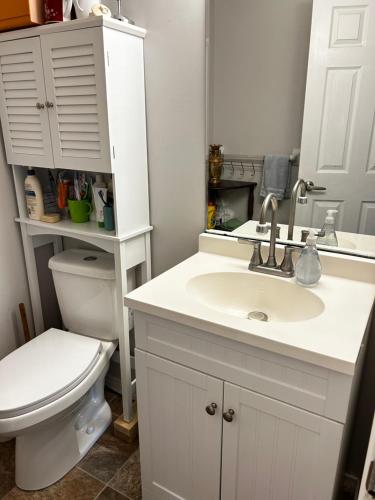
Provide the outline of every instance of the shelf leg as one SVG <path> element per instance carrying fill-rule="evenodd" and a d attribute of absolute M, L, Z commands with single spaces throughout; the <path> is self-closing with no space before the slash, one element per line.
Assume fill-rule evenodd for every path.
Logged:
<path fill-rule="evenodd" d="M 151 251 L 150 238 L 150 234 L 149 232 L 145 234 L 145 260 L 141 265 L 141 284 L 143 284 L 151 280 Z"/>
<path fill-rule="evenodd" d="M 123 418 L 126 422 L 130 422 L 133 417 L 132 392 L 130 346 L 129 331 L 128 308 L 124 306 L 124 297 L 127 293 L 126 247 L 126 242 L 119 242 L 114 245 L 114 252 L 116 276 L 116 306 L 117 316 L 116 321 L 119 334 L 119 348 L 121 376 L 123 410 Z"/>
<path fill-rule="evenodd" d="M 21 223 L 20 226 L 24 252 L 29 288 L 33 317 L 35 335 L 40 334 L 44 332 L 44 322 L 43 318 L 41 300 L 35 255 L 32 237 L 28 235 L 26 225 Z"/>

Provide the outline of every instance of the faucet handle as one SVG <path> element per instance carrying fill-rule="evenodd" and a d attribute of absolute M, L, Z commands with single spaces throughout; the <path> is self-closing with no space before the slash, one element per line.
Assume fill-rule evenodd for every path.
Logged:
<path fill-rule="evenodd" d="M 294 251 L 301 251 L 302 249 L 301 247 L 293 246 L 285 246 L 284 255 L 283 261 L 282 262 L 280 266 L 280 269 L 285 273 L 289 274 L 291 278 L 293 275 L 294 277 L 294 266 L 292 256 Z"/>
<path fill-rule="evenodd" d="M 301 242 L 306 242 L 308 236 L 310 232 L 310 230 L 302 230 L 301 233 Z M 319 237 L 324 237 L 325 235 L 325 231 L 326 230 L 322 229 L 314 234 L 316 235 L 314 236 Z"/>
<path fill-rule="evenodd" d="M 254 240 L 247 238 L 238 238 L 237 241 L 241 244 L 246 244 L 253 245 L 254 249 L 253 248 L 253 252 L 249 265 L 249 269 L 251 269 L 258 266 L 263 264 L 263 261 L 261 253 L 261 246 L 262 242 L 259 240 Z"/>

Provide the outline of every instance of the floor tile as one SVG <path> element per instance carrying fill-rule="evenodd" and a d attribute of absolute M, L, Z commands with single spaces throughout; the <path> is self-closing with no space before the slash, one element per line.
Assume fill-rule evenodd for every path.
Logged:
<path fill-rule="evenodd" d="M 95 500 L 128 500 L 125 496 L 109 487 L 106 487 L 99 495 Z"/>
<path fill-rule="evenodd" d="M 114 436 L 112 425 L 98 441 L 83 460 L 79 463 L 79 468 L 87 472 L 93 476 L 106 483 L 111 480 L 119 469 L 123 466 L 126 461 L 138 448 L 138 442 L 130 444 Z"/>
<path fill-rule="evenodd" d="M 109 448 L 99 445 L 92 449 L 86 457 L 79 463 L 79 468 L 105 483 L 109 481 L 123 465 L 126 459 L 123 454 L 117 452 Z"/>
<path fill-rule="evenodd" d="M 139 455 L 139 450 L 137 450 L 127 461 L 110 482 L 109 486 L 133 500 L 141 500 L 142 496 L 141 489 L 141 479 Z"/>
<path fill-rule="evenodd" d="M 131 443 L 129 443 L 122 439 L 114 435 L 113 428 L 112 424 L 107 430 L 101 437 L 98 441 L 98 445 L 106 447 L 118 452 L 122 454 L 125 458 L 125 460 L 131 456 L 139 447 L 138 439 Z"/>
<path fill-rule="evenodd" d="M 48 488 L 42 490 L 31 492 L 22 491 L 16 487 L 11 490 L 4 498 L 8 500 L 15 498 L 19 500 L 46 500 L 64 499 L 75 500 L 93 500 L 100 492 L 105 485 L 79 469 L 75 468 L 66 475 L 66 476 L 56 483 Z"/>
<path fill-rule="evenodd" d="M 14 444 L 14 440 L 3 443 L 0 443 L 0 500 L 7 493 L 15 486 L 14 477 L 15 463 Z"/>

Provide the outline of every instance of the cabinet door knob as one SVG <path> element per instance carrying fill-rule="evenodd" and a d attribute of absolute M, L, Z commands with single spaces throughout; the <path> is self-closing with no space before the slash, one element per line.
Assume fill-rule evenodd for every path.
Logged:
<path fill-rule="evenodd" d="M 37 102 L 36 104 L 36 108 L 39 110 L 45 109 L 43 108 L 45 107 L 43 103 Z"/>
<path fill-rule="evenodd" d="M 47 101 L 46 102 L 46 107 L 49 108 L 53 108 L 54 106 L 53 102 Z"/>
<path fill-rule="evenodd" d="M 228 411 L 223 413 L 223 417 L 225 421 L 230 422 L 234 421 L 233 420 L 233 417 L 235 413 L 236 412 L 232 409 L 228 409 Z"/>
<path fill-rule="evenodd" d="M 217 407 L 217 404 L 213 402 L 207 406 L 206 407 L 206 412 L 210 415 L 212 416 L 215 415 Z"/>

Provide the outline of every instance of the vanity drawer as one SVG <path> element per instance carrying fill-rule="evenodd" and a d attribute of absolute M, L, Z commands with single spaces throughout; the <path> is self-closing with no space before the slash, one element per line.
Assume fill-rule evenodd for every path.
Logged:
<path fill-rule="evenodd" d="M 287 357 L 260 349 L 170 321 L 135 311 L 135 334 L 137 348 L 173 361 L 273 398 L 340 422 L 346 421 L 353 377 L 335 372 Z"/>

